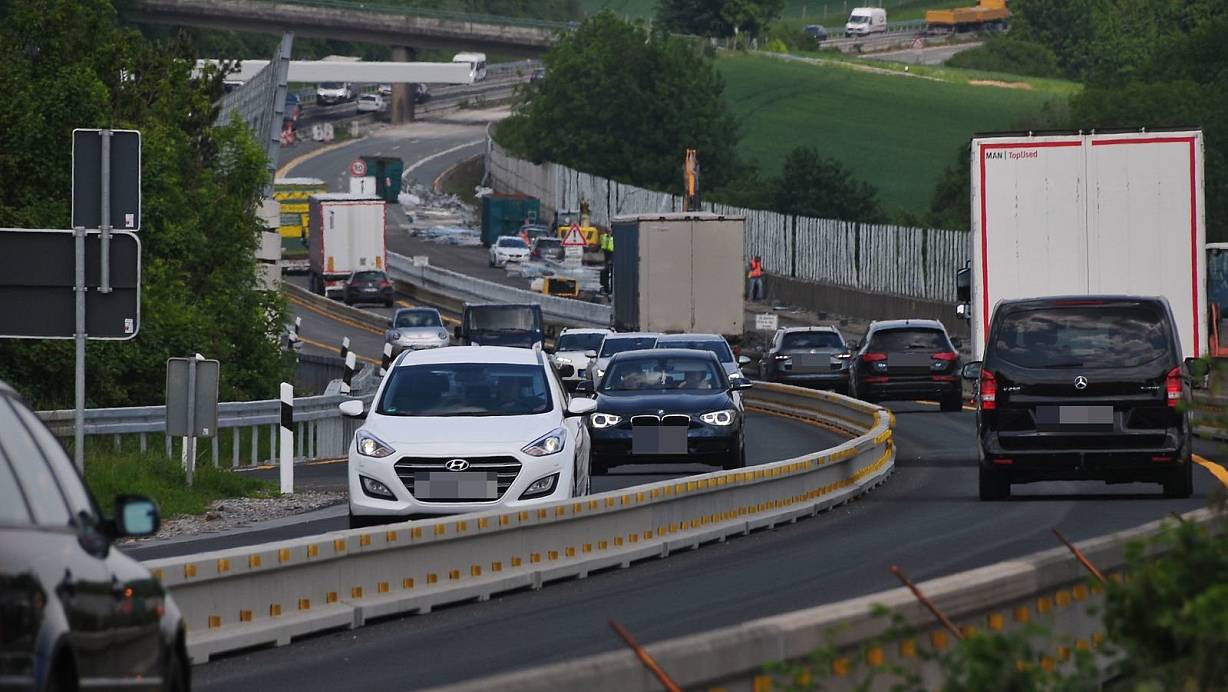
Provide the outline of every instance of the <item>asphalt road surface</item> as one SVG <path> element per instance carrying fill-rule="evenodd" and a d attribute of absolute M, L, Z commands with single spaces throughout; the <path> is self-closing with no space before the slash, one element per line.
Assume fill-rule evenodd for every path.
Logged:
<path fill-rule="evenodd" d="M 539 591 L 514 592 L 485 602 L 445 608 L 426 615 L 395 618 L 358 629 L 305 638 L 288 647 L 261 650 L 225 658 L 194 668 L 194 685 L 200 690 L 228 690 L 239 684 L 271 692 L 310 689 L 412 690 L 620 648 L 606 621 L 616 617 L 644 643 L 706 631 L 757 618 L 846 599 L 899 586 L 887 567 L 897 563 L 916 581 L 976 568 L 1058 545 L 1049 530 L 1056 527 L 1073 540 L 1083 540 L 1203 506 L 1214 479 L 1196 468 L 1196 496 L 1188 500 L 1164 500 L 1156 484 L 1109 486 L 1098 483 L 1045 483 L 1017 486 L 1010 501 L 988 503 L 977 500 L 973 413 L 939 413 L 936 406 L 905 404 L 897 406 L 898 469 L 888 483 L 861 500 L 809 520 L 657 560 L 550 585 Z"/>

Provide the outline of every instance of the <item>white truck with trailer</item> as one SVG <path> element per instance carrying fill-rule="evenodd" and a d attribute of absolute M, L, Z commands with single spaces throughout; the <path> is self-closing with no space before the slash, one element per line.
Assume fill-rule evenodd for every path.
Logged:
<path fill-rule="evenodd" d="M 346 280 L 353 272 L 367 270 L 386 271 L 385 214 L 385 201 L 376 195 L 345 193 L 314 194 L 310 199 L 308 247 L 310 267 L 309 272 L 310 291 L 333 298 L 344 294 Z"/>
<path fill-rule="evenodd" d="M 971 322 L 973 361 L 982 359 L 993 309 L 1000 300 L 1059 296 L 1121 294 L 1165 297 L 1171 305 L 1185 357 L 1199 357 L 1208 353 L 1205 228 L 1203 189 L 1203 133 L 1197 130 L 1042 135 L 979 135 L 971 141 L 971 201 L 970 266 L 960 272 L 959 314 Z"/>

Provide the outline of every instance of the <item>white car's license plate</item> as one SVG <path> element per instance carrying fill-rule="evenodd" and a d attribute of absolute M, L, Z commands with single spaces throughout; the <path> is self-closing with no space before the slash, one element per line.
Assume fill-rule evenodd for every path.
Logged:
<path fill-rule="evenodd" d="M 491 500 L 498 499 L 497 474 L 492 472 L 419 471 L 415 473 L 414 496 L 418 499 L 443 500 Z"/>

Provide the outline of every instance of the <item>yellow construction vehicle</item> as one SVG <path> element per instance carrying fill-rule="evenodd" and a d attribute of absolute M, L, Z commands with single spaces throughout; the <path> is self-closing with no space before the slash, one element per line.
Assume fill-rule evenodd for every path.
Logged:
<path fill-rule="evenodd" d="M 930 29 L 941 29 L 953 31 L 995 30 L 1005 28 L 1011 14 L 1007 6 L 1007 0 L 979 0 L 975 7 L 965 7 L 952 9 L 928 10 L 924 16 Z"/>
<path fill-rule="evenodd" d="M 546 295 L 573 298 L 579 296 L 579 285 L 577 280 L 573 278 L 560 276 L 545 276 L 531 281 L 531 290 L 540 291 Z"/>
<path fill-rule="evenodd" d="M 566 238 L 573 225 L 577 225 L 587 247 L 598 246 L 600 241 L 600 230 L 590 223 L 589 206 L 587 201 L 581 200 L 579 213 L 572 211 L 560 211 L 556 216 L 556 229 L 558 236 L 561 240 Z"/>

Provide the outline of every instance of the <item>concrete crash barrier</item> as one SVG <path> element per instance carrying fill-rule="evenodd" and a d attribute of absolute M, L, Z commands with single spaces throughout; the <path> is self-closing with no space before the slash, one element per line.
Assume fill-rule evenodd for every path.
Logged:
<path fill-rule="evenodd" d="M 346 318 L 377 332 L 382 332 L 388 328 L 387 319 L 379 314 L 352 307 L 343 302 L 319 295 L 290 282 L 283 282 L 282 287 L 288 297 L 340 317 Z"/>
<path fill-rule="evenodd" d="M 739 470 L 698 475 L 516 510 L 500 510 L 345 531 L 292 540 L 147 562 L 146 566 L 169 588 L 187 622 L 189 655 L 198 664 L 216 654 L 254 646 L 287 644 L 295 637 L 329 629 L 359 627 L 368 619 L 403 613 L 425 613 L 439 605 L 490 598 L 493 594 L 573 577 L 584 578 L 592 571 L 623 566 L 790 521 L 845 503 L 882 483 L 894 469 L 893 415 L 885 409 L 842 396 L 782 385 L 760 384 L 745 394 L 747 406 L 849 433 L 853 438 L 835 447 L 794 458 Z"/>
<path fill-rule="evenodd" d="M 871 667 L 898 666 L 921 675 L 923 689 L 940 689 L 943 675 L 930 653 L 940 653 L 956 646 L 956 639 L 903 587 L 863 597 L 748 622 L 710 632 L 648 645 L 647 651 L 673 680 L 685 689 L 719 689 L 731 692 L 792 688 L 795 678 L 785 673 L 768 673 L 766 665 L 779 662 L 795 664 L 799 670 L 815 665 L 814 651 L 834 647 L 836 656 L 827 670 L 808 669 L 808 674 L 826 690 L 854 689 Z M 1063 665 L 1079 649 L 1098 651 L 1105 637 L 1102 617 L 1104 589 L 1090 580 L 1087 571 L 1066 548 L 1060 547 L 1010 561 L 924 582 L 918 587 L 963 633 L 1016 631 L 1028 625 L 1044 627 L 1053 635 L 1041 660 L 1029 663 L 1045 666 Z M 629 649 L 436 688 L 431 692 L 526 692 L 534 690 L 584 689 L 588 692 L 625 692 L 660 690 L 661 685 Z M 1084 541 L 1076 545 L 1108 579 L 1121 580 L 1127 543 L 1157 535 L 1163 523 L 1158 521 L 1137 528 Z M 911 635 L 883 637 L 892 625 L 891 617 L 874 614 L 879 605 L 916 631 Z M 1211 522 L 1214 516 L 1206 509 L 1185 514 L 1185 521 Z M 1109 678 L 1113 668 L 1113 658 L 1098 654 L 1096 662 Z M 893 678 L 885 674 L 872 689 L 887 689 Z"/>

